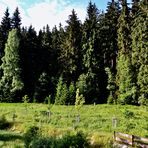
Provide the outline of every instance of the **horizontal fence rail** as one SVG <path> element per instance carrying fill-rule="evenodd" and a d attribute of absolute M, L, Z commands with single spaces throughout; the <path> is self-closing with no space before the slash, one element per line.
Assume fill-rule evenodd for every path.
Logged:
<path fill-rule="evenodd" d="M 142 138 L 134 135 L 130 135 L 119 132 L 115 132 L 114 130 L 114 141 L 119 142 L 117 143 L 133 146 L 137 146 L 141 148 L 148 148 L 148 138 Z"/>

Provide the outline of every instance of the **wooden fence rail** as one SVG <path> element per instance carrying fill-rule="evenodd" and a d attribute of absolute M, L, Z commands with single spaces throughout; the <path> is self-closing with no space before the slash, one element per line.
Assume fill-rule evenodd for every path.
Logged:
<path fill-rule="evenodd" d="M 118 132 L 115 132 L 114 130 L 114 141 L 115 141 L 122 144 L 133 146 L 137 146 L 141 148 L 148 148 L 148 138 L 142 138 L 134 135 L 130 135 Z"/>

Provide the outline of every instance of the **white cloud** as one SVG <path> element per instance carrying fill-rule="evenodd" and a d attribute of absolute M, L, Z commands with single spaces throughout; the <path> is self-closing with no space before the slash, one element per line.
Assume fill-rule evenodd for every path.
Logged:
<path fill-rule="evenodd" d="M 37 3 L 34 4 L 25 10 L 23 9 L 21 4 L 23 3 L 18 0 L 0 0 L 0 18 L 4 16 L 3 15 L 6 9 L 6 7 L 9 7 L 10 11 L 11 14 L 15 9 L 18 5 L 21 15 L 22 21 L 22 25 L 25 26 L 33 25 L 37 31 L 47 24 L 49 24 L 50 28 L 53 28 L 55 24 L 56 25 L 58 26 L 60 22 L 61 22 L 63 26 L 67 25 L 65 21 L 69 18 L 68 17 L 71 13 L 72 9 L 76 9 L 75 10 L 78 15 L 78 18 L 83 21 L 85 19 L 86 11 L 86 7 L 82 5 L 71 4 L 70 1 L 62 0 L 44 0 L 43 2 Z"/>
<path fill-rule="evenodd" d="M 60 21 L 64 27 L 66 25 L 65 20 L 69 19 L 68 18 L 68 15 L 70 15 L 73 8 L 75 8 L 76 12 L 79 14 L 78 16 L 82 21 L 85 17 L 85 8 L 81 7 L 78 6 L 78 7 L 68 5 L 64 0 L 55 0 L 48 2 L 44 2 L 36 4 L 29 8 L 27 11 L 29 17 L 24 20 L 25 21 L 24 24 L 27 24 L 32 23 L 33 26 L 38 30 L 40 29 L 47 24 L 52 28 L 55 26 L 53 25 L 59 25 Z"/>

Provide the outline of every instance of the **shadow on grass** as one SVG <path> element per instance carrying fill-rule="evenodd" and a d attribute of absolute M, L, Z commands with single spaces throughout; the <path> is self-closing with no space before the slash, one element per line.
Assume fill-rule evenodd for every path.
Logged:
<path fill-rule="evenodd" d="M 0 132 L 0 141 L 14 141 L 18 139 L 21 140 L 23 140 L 23 136 L 18 134 L 5 133 L 1 134 Z"/>

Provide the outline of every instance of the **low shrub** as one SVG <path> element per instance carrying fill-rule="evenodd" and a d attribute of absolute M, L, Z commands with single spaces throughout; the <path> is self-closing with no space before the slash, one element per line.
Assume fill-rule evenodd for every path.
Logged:
<path fill-rule="evenodd" d="M 131 111 L 127 109 L 125 109 L 123 115 L 124 113 L 124 117 L 128 119 L 134 117 L 134 113 Z"/>
<path fill-rule="evenodd" d="M 29 148 L 31 144 L 31 143 L 34 139 L 38 138 L 39 134 L 39 128 L 35 126 L 31 126 L 33 127 L 29 127 L 29 128 L 24 135 L 24 138 L 25 148 Z"/>
<path fill-rule="evenodd" d="M 10 127 L 11 123 L 10 125 L 10 121 L 9 123 L 4 115 L 3 115 L 1 116 L 0 117 L 0 130 L 6 129 Z"/>
<path fill-rule="evenodd" d="M 53 137 L 47 137 L 49 138 L 42 137 L 40 138 L 32 140 L 34 141 L 32 142 L 30 147 L 33 148 L 58 148 L 59 146 L 60 145 L 58 140 Z"/>
<path fill-rule="evenodd" d="M 86 136 L 83 132 L 79 132 L 75 135 L 72 135 L 68 134 L 64 136 L 63 137 L 61 140 L 61 148 L 67 148 L 72 147 L 77 148 L 82 147 L 80 148 L 88 147 L 89 144 L 86 138 Z"/>
<path fill-rule="evenodd" d="M 54 137 L 42 138 L 44 137 L 36 139 L 32 142 L 31 148 L 71 148 L 69 147 L 78 148 L 82 148 L 86 147 L 85 148 L 89 146 L 88 142 L 87 141 L 86 137 L 82 132 L 78 132 L 76 135 L 72 135 L 68 134 L 65 135 L 61 138 L 57 139 Z"/>

